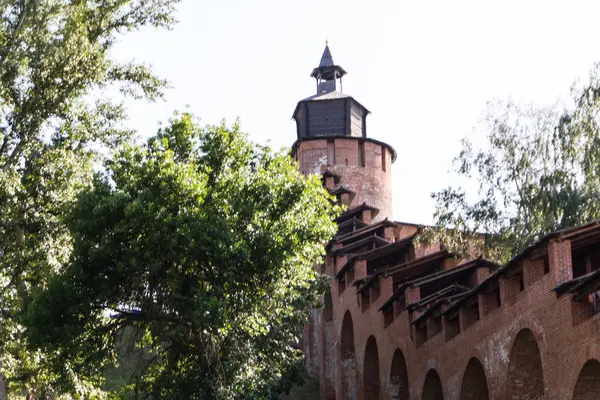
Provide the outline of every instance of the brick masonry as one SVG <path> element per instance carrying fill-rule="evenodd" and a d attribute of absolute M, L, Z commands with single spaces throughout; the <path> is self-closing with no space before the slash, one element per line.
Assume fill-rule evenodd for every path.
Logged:
<path fill-rule="evenodd" d="M 294 117 L 298 125 L 298 139 L 291 152 L 303 174 L 323 174 L 324 186 L 351 210 L 338 219 L 340 230 L 329 245 L 325 264 L 316 268 L 331 279 L 330 291 L 323 298 L 323 307 L 312 311 L 302 343 L 309 372 L 320 379 L 321 398 L 325 400 L 541 400 L 600 400 L 600 237 L 600 221 L 554 233 L 534 244 L 503 267 L 480 259 L 459 259 L 448 253 L 439 245 L 412 245 L 422 226 L 392 221 L 391 166 L 394 151 L 388 145 L 366 137 L 366 109 L 362 108 L 360 132 L 352 129 L 352 114 L 339 107 L 338 112 L 328 111 L 352 98 L 331 90 L 317 95 L 328 97 L 327 101 L 310 98 L 300 102 Z M 335 68 L 327 47 L 319 71 Z"/>
<path fill-rule="evenodd" d="M 391 152 L 384 146 L 366 139 L 349 137 L 345 138 L 321 139 L 301 142 L 293 156 L 299 161 L 301 171 L 306 174 L 319 174 L 327 170 L 341 177 L 341 187 L 352 191 L 354 195 L 350 205 L 352 207 L 365 203 L 379 210 L 373 222 L 392 217 L 391 170 Z M 364 160 L 361 164 L 359 148 L 361 142 L 364 149 Z"/>
<path fill-rule="evenodd" d="M 600 399 L 600 319 L 589 312 L 589 305 L 576 302 L 571 295 L 559 296 L 554 290 L 559 284 L 573 280 L 571 241 L 559 238 L 547 241 L 532 256 L 518 260 L 516 272 L 494 278 L 487 269 L 479 269 L 472 277 L 474 287 L 493 278 L 498 282 L 497 292 L 479 293 L 458 309 L 458 324 L 453 323 L 450 315 L 425 323 L 427 333 L 421 345 L 417 346 L 418 329 L 410 323 L 424 311 L 397 310 L 389 317 L 379 309 L 393 294 L 394 288 L 390 277 L 378 276 L 379 297 L 370 299 L 367 294 L 357 295 L 353 282 L 368 275 L 366 262 L 357 260 L 350 280 L 341 287 L 334 278 L 323 309 L 315 310 L 306 330 L 311 339 L 304 341 L 309 371 L 320 378 L 322 399 L 344 399 L 433 399 L 462 400 L 489 399 L 505 400 L 564 399 Z M 294 155 L 304 173 L 331 172 L 341 177 L 335 187 L 343 187 L 354 192 L 350 208 L 366 203 L 380 210 L 370 224 L 392 217 L 390 154 L 385 155 L 386 169 L 382 168 L 382 145 L 364 141 L 364 166 L 360 165 L 358 138 L 341 139 L 312 140 L 300 143 Z M 393 232 L 386 228 L 381 235 L 391 241 L 407 237 L 416 230 L 400 222 Z M 348 260 L 348 255 L 331 258 L 323 273 L 333 277 Z M 405 304 L 412 304 L 420 299 L 419 287 L 406 289 Z M 416 259 L 441 250 L 435 247 L 412 249 Z M 459 262 L 446 259 L 444 269 L 452 269 Z"/>

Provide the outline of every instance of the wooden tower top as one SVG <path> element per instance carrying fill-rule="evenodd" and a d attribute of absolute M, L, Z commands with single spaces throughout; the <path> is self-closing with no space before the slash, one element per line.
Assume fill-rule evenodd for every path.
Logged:
<path fill-rule="evenodd" d="M 297 125 L 297 135 L 299 139 L 327 136 L 346 136 L 366 138 L 366 117 L 370 112 L 357 101 L 349 95 L 342 93 L 342 77 L 347 74 L 344 69 L 334 63 L 328 44 L 327 43 L 318 66 L 312 70 L 311 76 L 317 80 L 317 93 L 300 101 L 297 105 L 293 115 Z"/>

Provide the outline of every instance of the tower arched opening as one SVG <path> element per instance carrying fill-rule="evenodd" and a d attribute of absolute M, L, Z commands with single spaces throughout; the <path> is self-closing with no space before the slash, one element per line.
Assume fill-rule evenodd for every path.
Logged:
<path fill-rule="evenodd" d="M 344 316 L 341 331 L 341 347 L 340 345 L 341 357 L 342 399 L 347 400 L 356 400 L 356 366 L 355 357 L 354 334 L 352 317 L 349 311 L 347 311 Z"/>
<path fill-rule="evenodd" d="M 406 361 L 404 355 L 401 350 L 397 349 L 394 353 L 390 372 L 389 395 L 390 400 L 409 400 L 409 392 L 408 371 Z"/>
<path fill-rule="evenodd" d="M 430 369 L 427 373 L 423 389 L 422 400 L 443 400 L 443 390 L 440 378 L 438 374 L 434 369 Z"/>
<path fill-rule="evenodd" d="M 375 338 L 371 335 L 366 344 L 363 368 L 363 389 L 364 393 L 363 400 L 378 400 L 380 396 L 380 385 L 379 362 L 378 350 Z"/>
<path fill-rule="evenodd" d="M 335 366 L 334 355 L 335 333 L 333 319 L 333 307 L 331 294 L 328 290 L 324 297 L 323 319 L 322 323 L 323 335 L 323 366 L 321 388 L 321 392 L 323 400 L 335 400 Z"/>
<path fill-rule="evenodd" d="M 462 379 L 460 396 L 460 400 L 489 400 L 488 384 L 483 366 L 477 358 L 471 358 L 468 363 Z"/>
<path fill-rule="evenodd" d="M 538 400 L 543 398 L 545 393 L 544 378 L 542 362 L 540 353 L 535 336 L 531 330 L 527 329 L 523 329 L 516 336 L 510 355 L 507 383 L 508 398 L 512 400 Z"/>
<path fill-rule="evenodd" d="M 579 375 L 575 387 L 573 395 L 573 400 L 593 400 L 600 399 L 600 361 L 596 360 L 590 360 L 585 363 Z"/>

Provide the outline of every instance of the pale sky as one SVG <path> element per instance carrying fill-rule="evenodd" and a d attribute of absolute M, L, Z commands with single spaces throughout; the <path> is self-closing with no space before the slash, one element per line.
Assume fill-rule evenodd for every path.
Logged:
<path fill-rule="evenodd" d="M 244 129 L 256 143 L 270 142 L 275 147 L 290 146 L 296 138 L 295 122 L 290 118 L 297 102 L 315 93 L 315 81 L 308 76 L 318 64 L 327 38 L 335 62 L 349 73 L 344 79 L 344 89 L 373 113 L 367 118 L 368 136 L 389 143 L 399 155 L 392 169 L 394 188 L 394 220 L 431 224 L 434 205 L 429 195 L 453 182 L 448 170 L 464 136 L 478 140 L 474 129 L 488 100 L 512 98 L 517 101 L 550 104 L 567 97 L 570 85 L 578 77 L 585 76 L 595 61 L 600 60 L 600 0 L 527 0 L 343 1 L 302 1 L 182 0 L 178 13 L 179 24 L 171 31 L 146 30 L 126 36 L 119 44 L 114 55 L 119 60 L 135 60 L 150 64 L 158 75 L 169 80 L 172 86 L 165 100 L 154 104 L 139 102 L 131 104 L 129 125 L 147 137 L 155 132 L 159 122 L 167 120 L 175 110 L 184 110 L 186 105 L 207 124 L 218 123 L 223 117 L 232 123 L 238 116 Z"/>

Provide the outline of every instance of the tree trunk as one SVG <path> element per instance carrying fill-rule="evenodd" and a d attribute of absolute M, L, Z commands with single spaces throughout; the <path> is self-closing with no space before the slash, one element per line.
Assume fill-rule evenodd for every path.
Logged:
<path fill-rule="evenodd" d="M 0 400 L 8 400 L 8 396 L 7 389 L 5 381 L 5 378 L 3 374 L 0 374 Z"/>

